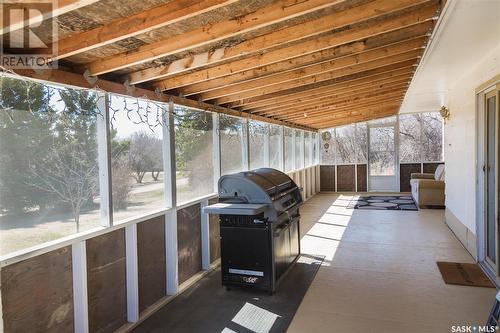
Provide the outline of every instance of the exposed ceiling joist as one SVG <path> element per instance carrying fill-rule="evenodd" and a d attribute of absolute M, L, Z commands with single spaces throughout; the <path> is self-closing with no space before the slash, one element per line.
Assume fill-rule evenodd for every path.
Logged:
<path fill-rule="evenodd" d="M 98 27 L 66 38 L 58 41 L 58 55 L 54 59 L 62 59 L 76 54 L 81 53 L 141 34 L 172 24 L 215 9 L 235 2 L 238 0 L 205 0 L 201 1 L 189 0 L 174 0 L 166 3 L 149 9 L 130 16 L 118 19 Z"/>
<path fill-rule="evenodd" d="M 348 25 L 394 11 L 402 9 L 415 4 L 415 1 L 405 0 L 394 1 L 392 0 L 376 0 L 365 4 L 323 16 L 319 18 L 263 35 L 241 43 L 237 45 L 214 52 L 215 56 L 199 56 L 199 58 L 207 60 L 186 66 L 185 70 L 192 70 L 210 63 L 214 64 L 221 61 L 226 61 L 238 56 L 246 55 L 250 53 L 255 53 L 262 50 L 309 37 L 329 31 L 333 29 Z M 157 79 L 181 72 L 174 66 L 173 71 L 169 71 L 170 65 L 144 70 L 129 75 L 130 82 L 142 82 Z"/>
<path fill-rule="evenodd" d="M 412 57 L 421 54 L 425 41 L 424 37 L 418 39 L 412 40 L 383 47 L 353 55 L 343 57 L 325 62 L 322 62 L 290 71 L 286 71 L 256 79 L 225 86 L 200 94 L 200 100 L 206 100 L 214 99 L 255 89 L 280 84 L 298 79 L 316 75 L 370 62 L 395 56 L 399 54 L 409 53 Z"/>
<path fill-rule="evenodd" d="M 291 70 L 304 68 L 326 62 L 331 61 L 348 56 L 351 56 L 371 50 L 384 47 L 388 47 L 386 42 L 382 43 L 375 41 L 376 37 L 371 37 L 375 39 L 367 39 L 327 49 L 301 56 L 285 61 L 276 62 L 272 64 L 222 77 L 189 85 L 178 89 L 184 96 L 201 93 L 219 88 L 224 88 L 232 85 L 243 84 L 248 81 L 286 72 Z M 394 43 L 404 42 L 418 44 L 415 48 L 424 46 L 427 39 L 427 31 L 422 31 L 420 35 L 407 38 L 403 37 L 394 40 Z"/>
<path fill-rule="evenodd" d="M 318 101 L 331 100 L 354 96 L 361 96 L 386 89 L 389 89 L 396 86 L 404 85 L 408 85 L 410 81 L 409 75 L 402 77 L 395 81 L 384 83 L 374 86 L 363 86 L 342 91 L 335 89 L 333 89 L 322 94 L 314 95 L 310 97 L 304 97 L 294 100 L 291 102 L 282 102 L 278 104 L 265 107 L 255 108 L 251 109 L 251 113 L 260 114 L 269 114 L 274 111 L 289 110 L 293 110 L 313 104 Z"/>
<path fill-rule="evenodd" d="M 346 91 L 360 87 L 374 87 L 382 83 L 391 82 L 400 79 L 402 76 L 409 77 L 413 74 L 414 67 L 407 67 L 380 73 L 362 76 L 358 74 L 353 75 L 345 80 L 336 80 L 320 82 L 320 84 L 290 89 L 283 92 L 275 93 L 243 100 L 228 104 L 233 108 L 238 108 L 247 111 L 260 107 L 273 106 L 278 106 L 285 102 L 289 101 L 293 102 L 297 99 L 324 93 L 329 93 L 333 90 L 341 92 Z"/>
<path fill-rule="evenodd" d="M 376 70 L 385 71 L 410 66 L 415 64 L 422 51 L 420 50 L 416 50 L 404 53 L 348 67 L 302 78 L 297 78 L 297 79 L 261 88 L 259 88 L 219 98 L 215 100 L 217 105 L 223 105 L 235 101 L 256 96 L 260 96 L 300 86 L 306 86 L 309 84 L 330 80 L 357 73 L 371 71 L 369 70 L 378 71 Z M 201 100 L 206 100 L 205 98 L 201 98 Z"/>
<path fill-rule="evenodd" d="M 335 95 L 327 96 L 301 103 L 299 103 L 292 107 L 287 107 L 271 110 L 258 111 L 254 110 L 252 113 L 266 116 L 302 114 L 312 109 L 328 104 L 337 105 L 337 103 L 353 102 L 354 101 L 365 99 L 389 92 L 398 91 L 401 89 L 406 89 L 408 86 L 408 81 L 402 81 L 404 82 L 389 85 L 379 89 L 376 89 L 356 91 L 351 94 Z"/>
<path fill-rule="evenodd" d="M 373 105 L 380 104 L 385 102 L 389 103 L 394 102 L 401 101 L 406 90 L 406 87 L 393 91 L 387 92 L 374 96 L 358 99 L 349 100 L 339 103 L 325 103 L 314 107 L 306 108 L 301 110 L 302 114 L 296 112 L 293 114 L 281 114 L 273 115 L 273 118 L 278 119 L 286 119 L 290 121 L 295 121 L 304 119 L 305 121 L 313 119 L 316 117 L 345 110 L 351 109 L 351 110 Z"/>
<path fill-rule="evenodd" d="M 90 5 L 99 1 L 100 0 L 59 0 L 57 1 L 47 2 L 52 5 L 51 9 L 48 11 L 41 11 L 42 6 L 34 6 L 35 11 L 32 11 L 28 17 L 26 17 L 24 11 L 20 11 L 18 16 L 17 14 L 11 10 L 9 20 L 2 19 L 2 26 L 0 30 L 0 35 L 15 31 L 30 26 L 36 26 L 43 21 L 56 17 L 77 9 Z M 24 2 L 4 0 L 2 4 L 4 11 L 9 8 L 9 4 L 21 4 Z M 32 5 L 34 3 L 38 3 L 35 1 L 29 1 L 25 3 Z M 5 15 L 3 11 L 1 15 Z"/>
<path fill-rule="evenodd" d="M 342 125 L 347 124 L 381 118 L 397 114 L 401 102 L 397 103 L 390 104 L 388 103 L 383 105 L 375 106 L 357 110 L 350 110 L 331 115 L 325 118 L 317 119 L 309 123 L 312 127 L 320 129 L 323 128 L 328 128 Z"/>
<path fill-rule="evenodd" d="M 192 84 L 260 67 L 282 61 L 288 61 L 294 58 L 356 41 L 422 23 L 421 29 L 428 31 L 432 28 L 434 24 L 431 20 L 435 17 L 436 7 L 435 2 L 430 2 L 424 6 L 415 6 L 415 11 L 410 11 L 400 15 L 383 19 L 373 24 L 362 25 L 331 34 L 329 34 L 295 44 L 275 49 L 249 56 L 243 59 L 236 60 L 216 66 L 186 74 L 174 76 L 154 83 L 154 86 L 163 90 L 167 90 Z M 402 30 L 401 34 L 406 33 Z M 390 0 L 394 3 L 398 2 Z"/>
<path fill-rule="evenodd" d="M 235 19 L 231 18 L 223 21 L 220 21 L 208 26 L 204 26 L 184 33 L 180 36 L 175 35 L 153 43 L 144 45 L 132 51 L 111 56 L 111 57 L 100 59 L 87 65 L 92 75 L 98 75 L 154 60 L 169 55 L 177 53 L 205 45 L 279 22 L 313 11 L 333 5 L 338 1 L 324 0 L 306 0 L 298 2 L 294 0 L 281 0 L 268 6 L 261 8 L 256 11 Z"/>

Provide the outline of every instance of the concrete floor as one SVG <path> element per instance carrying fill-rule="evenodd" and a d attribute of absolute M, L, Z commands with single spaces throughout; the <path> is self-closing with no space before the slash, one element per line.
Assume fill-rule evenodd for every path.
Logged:
<path fill-rule="evenodd" d="M 318 194 L 309 200 L 301 209 L 302 252 L 306 254 L 317 254 L 326 256 L 324 263 L 306 294 L 288 330 L 289 333 L 322 332 L 336 333 L 363 332 L 379 332 L 383 333 L 400 332 L 451 332 L 452 325 L 484 325 L 496 293 L 496 289 L 448 285 L 444 284 L 435 261 L 473 262 L 473 258 L 464 249 L 445 224 L 443 210 L 399 211 L 355 210 L 344 208 L 353 196 L 348 194 Z"/>

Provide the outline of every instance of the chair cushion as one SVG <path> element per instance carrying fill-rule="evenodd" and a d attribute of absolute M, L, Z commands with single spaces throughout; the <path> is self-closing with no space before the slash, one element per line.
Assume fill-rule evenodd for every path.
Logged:
<path fill-rule="evenodd" d="M 434 175 L 434 179 L 437 180 L 442 180 L 442 177 L 444 177 L 443 172 L 444 174 L 444 164 L 439 164 L 441 165 L 438 165 L 435 171 Z"/>

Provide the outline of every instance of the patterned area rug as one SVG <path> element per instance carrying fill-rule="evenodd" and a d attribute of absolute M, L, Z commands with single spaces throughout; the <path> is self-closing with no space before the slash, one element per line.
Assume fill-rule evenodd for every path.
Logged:
<path fill-rule="evenodd" d="M 361 196 L 352 200 L 347 207 L 353 209 L 376 210 L 402 210 L 417 211 L 418 209 L 414 201 L 411 196 Z"/>

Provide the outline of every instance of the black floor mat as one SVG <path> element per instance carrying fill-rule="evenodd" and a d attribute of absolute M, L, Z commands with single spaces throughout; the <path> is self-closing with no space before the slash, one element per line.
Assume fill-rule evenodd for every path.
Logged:
<path fill-rule="evenodd" d="M 234 288 L 228 291 L 221 285 L 220 268 L 210 273 L 193 286 L 166 305 L 138 326 L 133 332 L 154 332 L 183 333 L 200 332 L 229 333 L 233 332 L 244 333 L 252 332 L 257 333 L 280 333 L 286 331 L 301 301 L 314 278 L 324 258 L 320 256 L 312 256 L 302 255 L 297 262 L 277 288 L 276 293 L 272 296 L 266 293 L 254 291 L 246 289 Z"/>
<path fill-rule="evenodd" d="M 379 195 L 375 195 L 371 196 L 362 196 L 356 197 L 348 204 L 347 208 L 353 209 L 370 210 L 398 210 L 417 211 L 418 209 L 416 204 L 411 196 L 404 196 L 396 195 L 392 196 L 388 195 L 383 196 Z"/>

